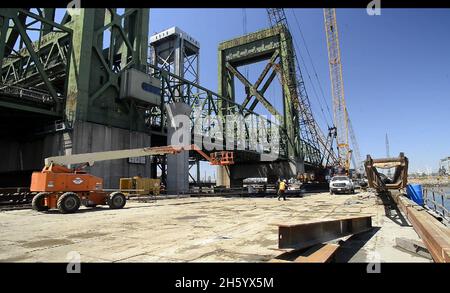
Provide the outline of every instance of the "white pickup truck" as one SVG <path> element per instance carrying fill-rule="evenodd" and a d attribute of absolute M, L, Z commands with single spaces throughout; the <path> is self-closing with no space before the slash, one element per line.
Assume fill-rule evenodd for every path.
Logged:
<path fill-rule="evenodd" d="M 339 193 L 346 193 L 350 194 L 351 193 L 355 193 L 354 185 L 352 181 L 348 176 L 341 175 L 332 177 L 329 184 L 330 194 Z"/>

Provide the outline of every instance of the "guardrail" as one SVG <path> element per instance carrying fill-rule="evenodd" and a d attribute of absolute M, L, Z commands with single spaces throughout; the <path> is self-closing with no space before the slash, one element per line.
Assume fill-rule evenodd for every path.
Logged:
<path fill-rule="evenodd" d="M 426 206 L 434 211 L 445 219 L 450 221 L 450 212 L 445 206 L 445 200 L 449 199 L 450 197 L 446 193 L 442 187 L 423 187 L 423 195 L 424 203 Z M 436 199 L 440 199 L 440 203 L 438 200 Z"/>

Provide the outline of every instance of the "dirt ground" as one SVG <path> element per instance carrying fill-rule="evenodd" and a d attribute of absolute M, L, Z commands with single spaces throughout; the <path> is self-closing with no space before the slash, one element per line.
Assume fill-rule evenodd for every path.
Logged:
<path fill-rule="evenodd" d="M 328 219 L 336 219 L 350 216 L 371 215 L 374 229 L 352 238 L 344 243 L 337 255 L 337 262 L 367 262 L 373 260 L 374 255 L 382 262 L 429 262 L 430 260 L 405 252 L 395 247 L 395 237 L 404 237 L 416 240 L 420 240 L 411 226 L 402 226 L 400 219 L 386 217 L 383 205 L 377 205 L 375 196 L 369 193 L 361 193 L 354 195 L 331 195 L 327 193 L 318 193 L 299 198 L 290 198 L 286 201 L 279 201 L 275 198 L 249 198 L 197 197 L 160 200 L 146 203 L 129 201 L 123 210 L 111 210 L 106 207 L 91 209 L 82 207 L 79 212 L 72 214 L 61 214 L 56 211 L 41 213 L 31 210 L 0 211 L 0 262 L 66 262 L 71 258 L 70 252 L 74 251 L 80 254 L 82 262 L 261 262 L 268 261 L 281 253 L 277 248 L 278 224 L 293 224 Z"/>

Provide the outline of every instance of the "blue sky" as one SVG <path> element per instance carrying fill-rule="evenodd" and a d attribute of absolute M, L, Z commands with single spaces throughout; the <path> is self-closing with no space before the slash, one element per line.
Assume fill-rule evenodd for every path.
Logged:
<path fill-rule="evenodd" d="M 385 134 L 389 136 L 391 155 L 397 155 L 401 150 L 410 158 L 410 171 L 437 169 L 438 160 L 450 154 L 450 144 L 448 114 L 450 103 L 450 35 L 447 30 L 450 25 L 450 10 L 418 9 L 382 9 L 381 16 L 369 16 L 364 9 L 337 9 L 337 18 L 339 31 L 346 101 L 363 158 L 367 154 L 377 157 L 385 157 Z M 220 42 L 243 34 L 243 9 L 150 9 L 150 35 L 177 25 L 201 43 L 200 78 L 202 86 L 217 91 L 217 47 Z M 311 81 L 302 63 L 303 75 L 316 118 L 322 126 L 326 125 L 318 103 L 319 99 L 325 112 L 324 97 L 331 109 L 331 99 L 327 52 L 322 9 L 285 9 L 292 33 L 307 67 Z M 247 33 L 269 26 L 265 9 L 245 9 L 247 17 Z M 293 14 L 298 20 L 320 83 L 318 83 Z M 280 103 L 276 86 L 268 91 L 268 99 L 274 104 Z M 249 68 L 249 78 L 254 81 L 263 65 Z M 320 85 L 324 93 L 323 98 L 320 92 Z"/>

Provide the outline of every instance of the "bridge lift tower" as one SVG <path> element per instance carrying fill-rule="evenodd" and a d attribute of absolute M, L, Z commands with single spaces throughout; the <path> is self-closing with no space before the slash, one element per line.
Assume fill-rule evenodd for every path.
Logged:
<path fill-rule="evenodd" d="M 166 71 L 196 84 L 200 83 L 199 65 L 200 43 L 184 31 L 177 27 L 172 27 L 150 37 L 150 63 Z M 176 193 L 187 192 L 189 189 L 189 169 L 195 164 L 197 168 L 196 177 L 195 181 L 199 182 L 200 176 L 200 168 L 199 157 L 195 160 L 189 160 L 189 152 L 182 152 L 180 153 L 167 155 L 166 163 L 163 156 L 161 162 L 158 162 L 160 166 L 163 180 L 167 185 L 167 191 L 170 193 Z M 176 86 L 177 81 L 173 77 L 169 77 L 169 83 L 176 88 L 174 95 L 175 102 L 172 106 L 172 111 L 177 111 L 176 105 L 185 95 L 186 88 Z M 169 127 L 167 138 L 167 145 L 172 144 L 171 140 L 172 132 Z M 166 177 L 166 166 L 167 172 L 171 175 Z M 164 100 L 164 104 L 170 102 Z M 158 111 L 163 112 L 162 108 Z M 166 98 L 170 95 L 164 95 Z"/>

